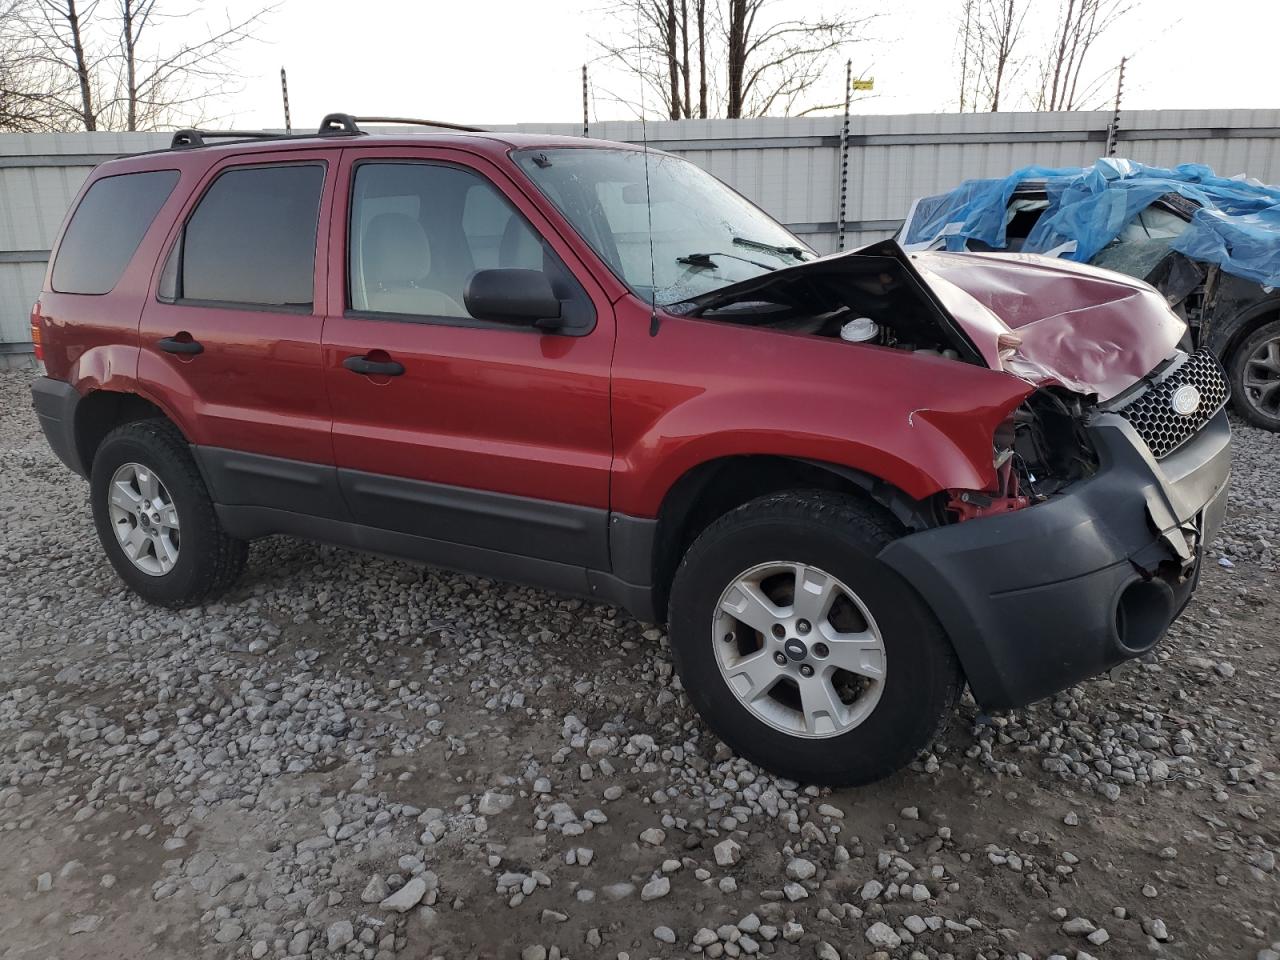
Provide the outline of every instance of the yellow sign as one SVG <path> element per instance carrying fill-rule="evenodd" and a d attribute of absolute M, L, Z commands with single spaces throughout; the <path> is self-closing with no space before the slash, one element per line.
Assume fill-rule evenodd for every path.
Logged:
<path fill-rule="evenodd" d="M 869 91 L 874 89 L 874 78 L 868 78 L 864 79 L 854 79 L 852 82 L 852 89 L 856 91 Z"/>

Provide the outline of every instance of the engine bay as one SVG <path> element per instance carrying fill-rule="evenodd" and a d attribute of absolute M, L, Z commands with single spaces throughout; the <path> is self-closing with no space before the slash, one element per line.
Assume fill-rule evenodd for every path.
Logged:
<path fill-rule="evenodd" d="M 930 290 L 899 257 L 862 253 L 804 264 L 802 268 L 778 270 L 666 308 L 676 314 L 920 353 L 985 365 L 974 344 L 947 314 Z"/>

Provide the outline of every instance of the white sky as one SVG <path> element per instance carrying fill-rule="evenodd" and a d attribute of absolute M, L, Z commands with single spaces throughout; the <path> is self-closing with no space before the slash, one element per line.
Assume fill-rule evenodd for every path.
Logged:
<path fill-rule="evenodd" d="M 597 54 L 591 37 L 603 34 L 608 20 L 597 10 L 608 0 L 361 0 L 284 0 L 253 41 L 236 54 L 244 88 L 209 108 L 225 124 L 274 127 L 283 125 L 278 68 L 288 69 L 294 127 L 311 127 L 327 111 L 416 116 L 479 123 L 577 121 L 581 116 L 581 64 Z M 1140 10 L 1101 45 L 1087 72 L 1098 73 L 1129 54 L 1124 105 L 1127 109 L 1280 107 L 1276 40 L 1280 35 L 1280 2 L 1274 0 L 1140 0 Z M 931 112 L 955 108 L 957 70 L 954 57 L 960 0 L 860 0 L 857 11 L 885 11 L 872 28 L 873 38 L 850 49 L 856 71 L 875 77 L 875 95 L 854 105 L 859 113 Z M 629 108 L 607 99 L 603 87 L 634 98 L 635 82 L 593 66 L 593 120 L 630 118 Z M 1055 0 L 1037 0 L 1027 28 L 1032 31 L 1050 32 Z M 263 0 L 231 0 L 217 6 L 233 17 L 251 10 Z M 833 63 L 825 100 L 838 99 L 844 67 Z M 198 17 L 170 29 L 199 31 Z M 793 0 L 796 10 L 813 10 L 813 0 Z M 1108 80 L 1104 100 L 1110 101 L 1115 84 Z"/>

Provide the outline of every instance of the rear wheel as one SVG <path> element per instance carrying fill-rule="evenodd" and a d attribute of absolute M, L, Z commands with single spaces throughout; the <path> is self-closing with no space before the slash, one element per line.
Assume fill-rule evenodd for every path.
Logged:
<path fill-rule="evenodd" d="M 673 583 L 669 620 L 673 654 L 686 692 L 712 730 L 739 753 L 778 774 L 801 782 L 834 785 L 861 784 L 881 779 L 907 763 L 934 738 L 958 699 L 963 680 L 951 647 L 928 607 L 903 579 L 875 558 L 881 549 L 902 532 L 890 516 L 875 505 L 822 490 L 767 496 L 734 510 L 709 527 L 688 550 Z"/>
<path fill-rule="evenodd" d="M 219 523 L 210 497 L 183 437 L 167 420 L 146 420 L 126 424 L 109 433 L 95 453 L 91 475 L 92 508 L 98 534 L 112 566 L 129 587 L 149 602 L 179 608 L 200 603 L 224 592 L 241 573 L 247 558 L 247 544 L 226 534 Z"/>
<path fill-rule="evenodd" d="M 1239 344 L 1232 354 L 1230 364 L 1233 393 L 1237 412 L 1252 425 L 1274 431 L 1280 431 L 1280 320 L 1274 320 L 1260 327 Z"/>

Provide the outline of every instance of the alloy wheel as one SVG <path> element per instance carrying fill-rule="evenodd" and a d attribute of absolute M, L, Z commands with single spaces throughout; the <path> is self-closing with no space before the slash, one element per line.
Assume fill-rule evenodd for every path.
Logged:
<path fill-rule="evenodd" d="M 170 572 L 178 560 L 180 545 L 179 519 L 177 510 L 165 485 L 151 469 L 141 464 L 131 462 L 121 465 L 113 474 L 108 490 L 110 519 L 121 549 L 134 566 L 150 576 L 162 576 Z"/>
<path fill-rule="evenodd" d="M 712 638 L 721 674 L 738 701 L 760 720 L 783 733 L 806 738 L 824 738 L 842 734 L 861 724 L 874 711 L 885 685 L 886 655 L 882 634 L 862 599 L 841 580 L 814 566 L 794 562 L 776 561 L 756 565 L 740 573 L 723 591 L 713 617 Z"/>
<path fill-rule="evenodd" d="M 1261 343 L 1250 355 L 1245 363 L 1243 383 L 1247 400 L 1254 408 L 1266 417 L 1280 418 L 1280 337 Z"/>

